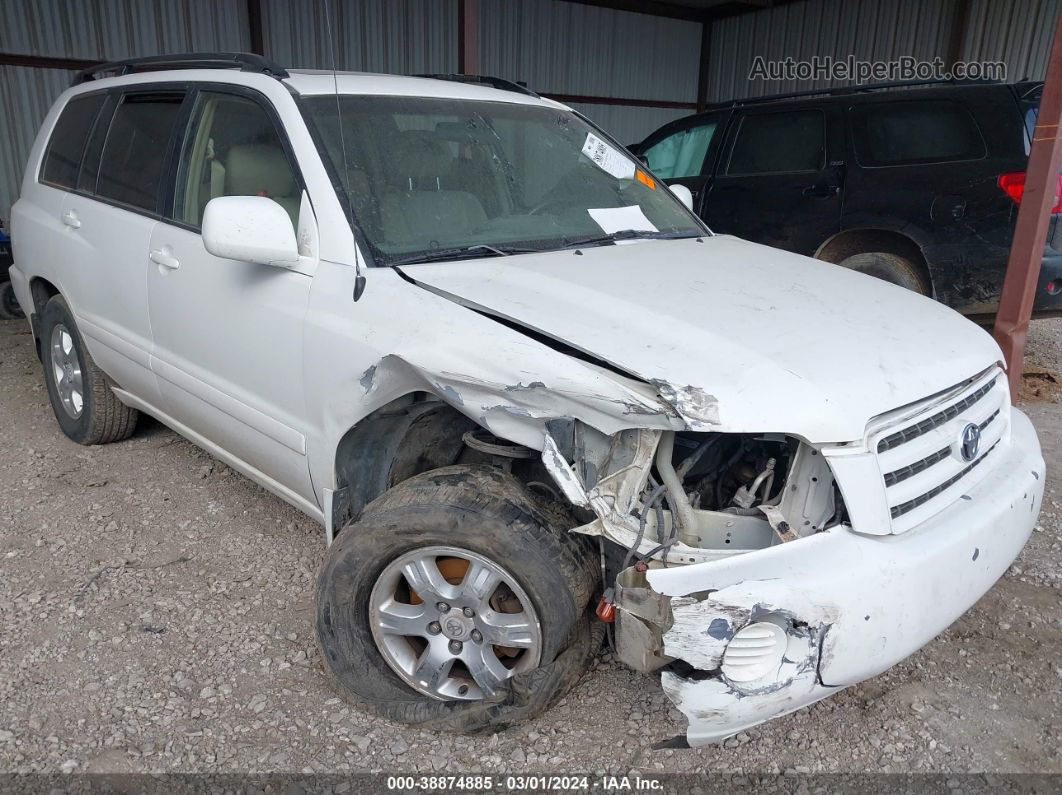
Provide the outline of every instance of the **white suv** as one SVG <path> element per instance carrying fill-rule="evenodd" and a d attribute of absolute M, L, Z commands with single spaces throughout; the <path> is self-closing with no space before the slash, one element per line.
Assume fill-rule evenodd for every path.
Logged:
<path fill-rule="evenodd" d="M 933 301 L 860 273 L 711 232 L 644 166 L 578 113 L 503 81 L 287 71 L 252 55 L 175 56 L 107 65 L 83 74 L 51 109 L 33 149 L 13 219 L 13 286 L 30 320 L 55 416 L 66 435 L 83 444 L 117 441 L 133 433 L 138 411 L 147 412 L 322 523 L 330 546 L 319 580 L 316 623 L 324 660 L 343 689 L 380 715 L 454 731 L 497 728 L 543 711 L 577 680 L 600 645 L 605 621 L 614 620 L 616 653 L 637 670 L 659 672 L 663 689 L 689 719 L 689 742 L 712 742 L 878 674 L 929 641 L 975 602 L 1014 560 L 1035 522 L 1044 487 L 1044 463 L 1030 422 L 1011 406 L 999 350 L 987 333 Z"/>

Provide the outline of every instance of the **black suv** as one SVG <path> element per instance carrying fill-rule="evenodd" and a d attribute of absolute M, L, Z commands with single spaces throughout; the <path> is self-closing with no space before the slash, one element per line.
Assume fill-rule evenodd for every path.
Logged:
<path fill-rule="evenodd" d="M 686 185 L 693 192 L 695 209 L 712 229 L 856 269 L 932 296 L 967 315 L 991 315 L 997 307 L 1043 83 L 1008 84 L 979 82 L 876 85 L 729 102 L 664 126 L 632 149 L 666 182 Z M 1034 310 L 1040 316 L 1062 312 L 1062 199 L 1058 199 L 1045 250 Z"/>
<path fill-rule="evenodd" d="M 24 317 L 13 291 L 8 273 L 12 263 L 12 255 L 10 239 L 5 232 L 4 223 L 0 218 L 0 319 L 12 319 Z"/>

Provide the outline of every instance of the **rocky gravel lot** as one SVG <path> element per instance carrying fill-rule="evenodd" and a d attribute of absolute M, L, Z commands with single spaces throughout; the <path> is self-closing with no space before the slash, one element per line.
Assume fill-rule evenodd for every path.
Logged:
<path fill-rule="evenodd" d="M 262 772 L 281 771 L 690 772 L 1062 772 L 1062 403 L 1038 403 L 1026 406 L 1040 432 L 1049 466 L 1048 492 L 1038 528 L 1018 562 L 980 603 L 934 643 L 885 674 L 811 707 L 736 736 L 723 746 L 696 750 L 653 750 L 654 743 L 684 732 L 684 723 L 650 676 L 629 672 L 604 651 L 594 669 L 560 705 L 535 722 L 493 736 L 453 737 L 396 726 L 348 706 L 328 682 L 313 640 L 312 583 L 324 549 L 322 528 L 155 422 L 145 421 L 132 440 L 116 445 L 83 449 L 63 437 L 53 419 L 25 324 L 0 321 L 0 680 L 0 770 L 28 772 Z M 1062 372 L 1062 320 L 1035 322 L 1029 349 L 1040 364 Z"/>

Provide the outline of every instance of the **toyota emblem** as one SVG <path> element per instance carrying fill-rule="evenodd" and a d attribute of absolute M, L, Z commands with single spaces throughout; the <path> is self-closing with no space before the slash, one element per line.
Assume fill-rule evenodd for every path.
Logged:
<path fill-rule="evenodd" d="M 978 425 L 971 423 L 966 425 L 962 432 L 960 448 L 961 455 L 964 461 L 971 462 L 976 458 L 979 450 L 981 431 Z"/>

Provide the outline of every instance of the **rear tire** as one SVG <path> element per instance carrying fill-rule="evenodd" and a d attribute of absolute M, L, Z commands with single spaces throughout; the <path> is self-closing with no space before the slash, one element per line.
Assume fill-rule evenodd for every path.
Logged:
<path fill-rule="evenodd" d="M 5 280 L 0 283 L 0 319 L 8 320 L 25 318 L 14 291 L 12 283 L 8 280 Z"/>
<path fill-rule="evenodd" d="M 416 726 L 463 733 L 500 729 L 540 714 L 562 697 L 578 680 L 594 658 L 603 638 L 603 624 L 592 620 L 590 601 L 598 580 L 593 546 L 584 538 L 567 533 L 575 523 L 564 511 L 527 490 L 510 474 L 488 467 L 455 466 L 429 471 L 398 484 L 369 505 L 358 520 L 344 530 L 329 549 L 319 577 L 317 595 L 317 635 L 327 667 L 342 690 L 362 706 L 385 718 Z M 523 613 L 537 618 L 532 665 L 521 667 L 522 650 L 516 655 L 511 674 L 491 690 L 459 696 L 462 681 L 478 689 L 479 681 L 463 654 L 484 656 L 487 648 L 511 664 L 513 648 L 505 652 L 497 643 L 475 646 L 465 633 L 474 628 L 488 634 L 487 612 L 475 612 L 464 632 L 458 625 L 467 572 L 446 574 L 453 557 L 433 557 L 441 547 L 492 563 L 518 586 L 508 593 L 516 593 Z M 383 638 L 378 595 L 381 582 L 394 583 L 395 563 L 415 558 L 423 552 L 454 590 L 450 592 L 454 614 L 438 611 L 446 598 L 430 588 L 422 601 L 404 574 L 398 582 L 407 586 L 406 596 L 390 598 L 387 616 L 397 607 L 422 622 L 436 622 L 419 637 L 420 625 Z M 446 649 L 459 635 L 457 663 L 430 682 L 437 694 L 409 682 L 421 675 L 409 671 Z M 391 645 L 395 635 L 413 649 L 408 671 L 402 672 Z"/>
<path fill-rule="evenodd" d="M 923 295 L 930 295 L 930 286 L 918 266 L 903 257 L 891 253 L 881 252 L 868 252 L 853 255 L 841 261 L 839 265 L 889 282 Z"/>
<path fill-rule="evenodd" d="M 71 312 L 62 296 L 56 295 L 47 302 L 41 315 L 40 340 L 45 381 L 53 411 L 62 430 L 72 440 L 83 445 L 103 444 L 126 439 L 134 432 L 138 416 L 137 411 L 122 404 L 111 389 L 109 381 L 93 360 L 78 330 Z"/>

